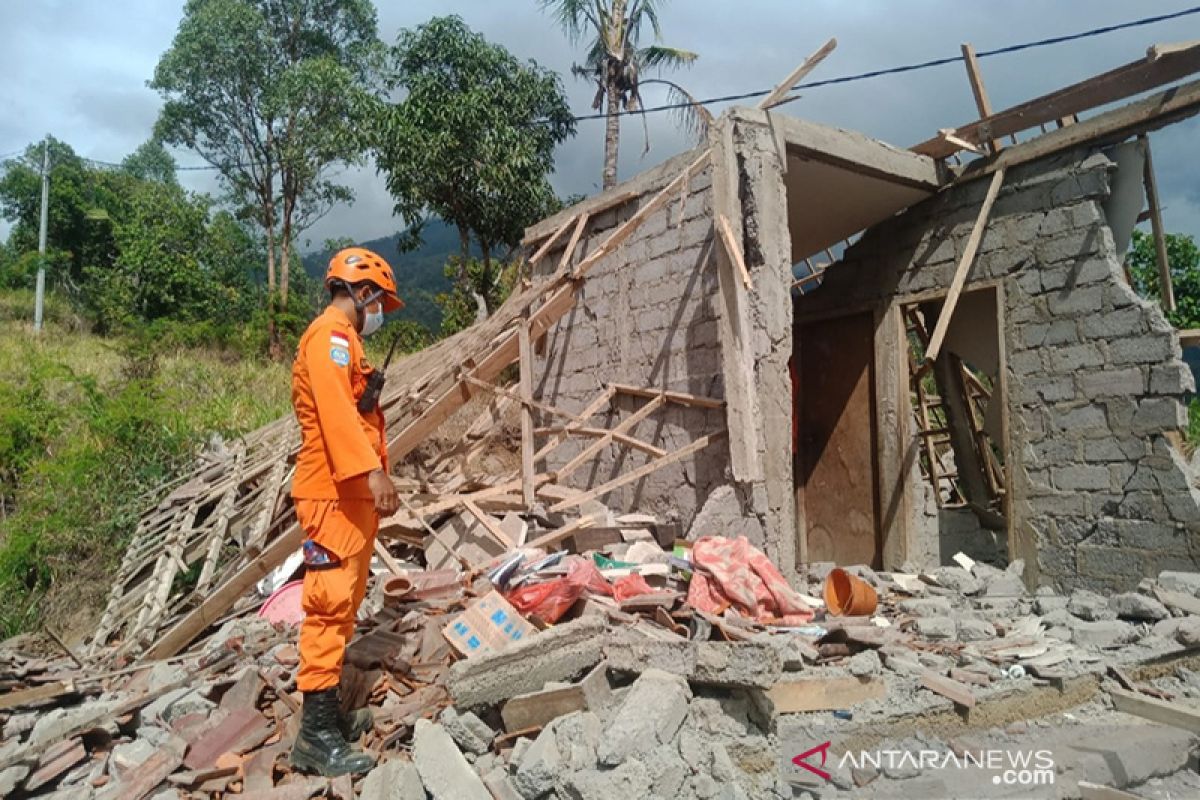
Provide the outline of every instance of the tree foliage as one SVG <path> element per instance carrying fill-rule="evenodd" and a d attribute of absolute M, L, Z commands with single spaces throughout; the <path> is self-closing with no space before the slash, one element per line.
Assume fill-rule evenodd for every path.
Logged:
<path fill-rule="evenodd" d="M 681 105 L 680 113 L 686 125 L 702 135 L 712 116 L 685 89 L 674 82 L 660 78 L 649 80 L 642 76 L 647 69 L 678 68 L 691 65 L 698 57 L 697 53 L 663 45 L 659 11 L 665 0 L 541 0 L 541 5 L 553 15 L 573 43 L 588 42 L 584 64 L 573 66 L 572 72 L 595 82 L 597 88 L 592 107 L 606 114 L 605 158 L 602 176 L 604 189 L 616 185 L 621 111 L 638 111 L 644 107 L 641 95 L 641 85 L 653 82 L 668 85 L 671 103 Z M 654 34 L 655 44 L 641 46 L 643 30 L 648 25 Z M 649 150 L 648 134 L 645 149 Z"/>
<path fill-rule="evenodd" d="M 268 289 L 280 309 L 286 309 L 292 265 L 292 242 L 335 204 L 351 200 L 351 191 L 330 177 L 332 167 L 361 162 L 372 77 L 382 48 L 377 38 L 375 9 L 370 0 L 187 0 L 182 21 L 170 49 L 161 57 L 150 85 L 166 99 L 155 133 L 164 141 L 193 149 L 214 166 L 243 217 L 254 220 L 265 233 Z M 272 326 L 272 345 L 278 356 L 283 353 Z"/>
<path fill-rule="evenodd" d="M 1200 328 L 1200 249 L 1192 236 L 1180 234 L 1166 234 L 1165 238 L 1170 272 L 1176 303 L 1176 311 L 1167 313 L 1168 319 L 1177 327 L 1183 329 Z M 1153 237 L 1139 230 L 1134 230 L 1131 247 L 1126 262 L 1136 291 L 1143 296 L 1158 299 L 1161 295 L 1159 273 Z"/>
<path fill-rule="evenodd" d="M 401 33 L 391 54 L 388 88 L 404 90 L 404 100 L 381 109 L 380 133 L 375 145 L 377 162 L 395 202 L 395 209 L 416 232 L 430 215 L 436 215 L 459 229 L 461 260 L 455 276 L 460 287 L 474 298 L 476 318 L 489 313 L 499 275 L 491 261 L 502 250 L 518 247 L 524 228 L 544 216 L 557 202 L 548 180 L 555 146 L 574 133 L 574 124 L 558 76 L 532 62 L 523 62 L 470 29 L 460 18 L 448 15 Z M 475 281 L 468 267 L 472 243 L 477 244 L 482 254 L 481 268 Z"/>

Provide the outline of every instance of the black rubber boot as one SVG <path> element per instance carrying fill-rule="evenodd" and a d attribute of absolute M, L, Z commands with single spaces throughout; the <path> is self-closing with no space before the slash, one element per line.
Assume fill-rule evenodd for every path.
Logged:
<path fill-rule="evenodd" d="M 353 744 L 363 735 L 373 729 L 374 720 L 372 711 L 368 708 L 361 708 L 342 713 L 339 703 L 338 728 L 343 737 L 348 743 Z"/>
<path fill-rule="evenodd" d="M 326 690 L 304 694 L 301 725 L 291 752 L 290 763 L 299 770 L 315 773 L 325 777 L 334 777 L 346 774 L 359 774 L 369 772 L 375 765 L 375 758 L 350 746 L 338 728 L 339 716 L 339 703 L 337 686 Z"/>

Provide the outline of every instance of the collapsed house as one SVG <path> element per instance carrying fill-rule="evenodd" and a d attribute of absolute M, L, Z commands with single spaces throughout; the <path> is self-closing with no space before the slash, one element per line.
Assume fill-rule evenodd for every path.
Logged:
<path fill-rule="evenodd" d="M 1083 120 L 1077 117 L 1200 71 L 1200 45 L 1152 48 L 1146 58 L 1014 108 L 992 113 L 968 47 L 963 48 L 982 118 L 907 149 L 780 114 L 775 108 L 834 45 L 831 41 L 754 108 L 735 108 L 714 122 L 704 145 L 531 227 L 525 235 L 530 276 L 494 316 L 392 366 L 382 400 L 401 511 L 382 522 L 373 590 L 347 654 L 348 699 L 377 709 L 366 746 L 386 758 L 365 780 L 293 775 L 284 758 L 298 722 L 293 629 L 258 618 L 298 572 L 299 530 L 287 491 L 299 434 L 290 416 L 230 444 L 215 442 L 141 519 L 88 647 L 58 658 L 0 647 L 0 791 L 65 797 L 526 797 L 790 797 L 806 788 L 882 797 L 975 793 L 987 775 L 966 771 L 952 780 L 908 768 L 831 768 L 825 779 L 799 762 L 814 742 L 848 751 L 890 737 L 911 748 L 963 748 L 964 735 L 1012 745 L 1033 726 L 1072 757 L 1059 776 L 1087 797 L 1091 780 L 1122 787 L 1165 779 L 1169 791 L 1196 792 L 1191 748 L 1200 713 L 1177 699 L 1200 696 L 1200 506 L 1179 437 L 1193 381 L 1161 309 L 1135 295 L 1121 265 L 1134 226 L 1145 213 L 1163 236 L 1146 132 L 1200 111 L 1200 83 L 1187 83 Z M 777 605 L 699 590 L 728 567 L 754 574 Z M 455 627 L 484 619 L 481 608 L 499 609 L 514 635 L 476 653 Z M 516 604 L 520 590 L 573 590 L 552 617 Z M 862 606 L 829 608 L 831 575 L 860 586 Z M 741 554 L 725 565 L 701 559 L 702 540 Z"/>

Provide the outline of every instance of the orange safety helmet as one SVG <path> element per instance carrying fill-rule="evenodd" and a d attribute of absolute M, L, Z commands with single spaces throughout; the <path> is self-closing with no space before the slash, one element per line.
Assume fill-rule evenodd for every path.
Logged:
<path fill-rule="evenodd" d="M 405 304 L 398 296 L 392 269 L 382 257 L 372 251 L 359 247 L 350 247 L 339 251 L 331 258 L 325 278 L 325 286 L 328 290 L 333 282 L 339 281 L 351 286 L 367 280 L 383 291 L 382 303 L 385 313 L 403 309 Z"/>

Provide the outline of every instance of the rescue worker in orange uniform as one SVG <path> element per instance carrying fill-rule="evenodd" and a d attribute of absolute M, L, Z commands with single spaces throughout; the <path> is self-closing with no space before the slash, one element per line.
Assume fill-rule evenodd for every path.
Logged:
<path fill-rule="evenodd" d="M 333 255 L 324 281 L 332 299 L 322 314 L 313 321 L 301 339 L 293 369 L 292 400 L 302 437 L 292 488 L 297 519 L 307 535 L 303 545 L 306 569 L 302 603 L 306 616 L 300 628 L 298 686 L 303 695 L 302 723 L 291 753 L 291 763 L 297 768 L 327 776 L 366 772 L 374 766 L 374 759 L 352 744 L 373 725 L 369 708 L 343 714 L 338 696 L 345 648 L 354 632 L 357 611 L 364 596 L 380 516 L 395 512 L 399 501 L 388 474 L 384 416 L 378 406 L 363 413 L 356 408 L 372 369 L 365 357 L 362 338 L 380 329 L 384 313 L 402 308 L 392 271 L 383 257 L 363 248 L 346 248 Z"/>

